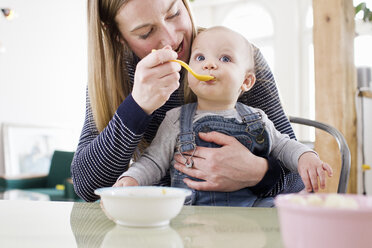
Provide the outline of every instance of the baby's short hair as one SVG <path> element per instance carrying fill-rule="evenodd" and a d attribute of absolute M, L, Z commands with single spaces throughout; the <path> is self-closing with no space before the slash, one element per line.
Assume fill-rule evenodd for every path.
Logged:
<path fill-rule="evenodd" d="M 222 30 L 233 33 L 240 37 L 245 44 L 247 49 L 247 52 L 245 53 L 247 57 L 247 62 L 249 62 L 249 64 L 247 65 L 249 72 L 255 73 L 254 67 L 255 68 L 254 54 L 255 52 L 254 46 L 249 42 L 247 38 L 246 38 L 241 34 L 227 27 L 223 26 L 212 26 L 214 27 L 206 28 L 201 28 L 198 30 L 198 34 L 214 30 Z"/>

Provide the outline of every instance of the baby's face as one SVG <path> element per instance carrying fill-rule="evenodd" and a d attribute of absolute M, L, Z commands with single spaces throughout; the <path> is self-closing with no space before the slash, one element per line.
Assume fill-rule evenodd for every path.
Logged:
<path fill-rule="evenodd" d="M 198 80 L 189 73 L 188 78 L 189 88 L 197 95 L 199 100 L 201 99 L 224 104 L 231 104 L 235 103 L 241 92 L 243 83 L 245 80 L 251 61 L 248 61 L 249 56 L 247 56 L 251 51 L 243 37 L 236 33 L 224 28 L 212 28 L 214 29 L 204 31 L 199 34 L 193 43 L 191 55 L 189 64 L 191 68 L 200 74 L 212 75 L 216 79 L 207 82 L 203 82 Z"/>

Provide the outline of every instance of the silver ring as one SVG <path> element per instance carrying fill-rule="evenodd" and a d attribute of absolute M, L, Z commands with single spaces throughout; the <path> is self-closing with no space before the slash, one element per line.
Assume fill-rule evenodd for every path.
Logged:
<path fill-rule="evenodd" d="M 193 161 L 191 157 L 190 158 L 189 157 L 185 163 L 185 166 L 188 168 L 192 168 L 194 162 Z"/>

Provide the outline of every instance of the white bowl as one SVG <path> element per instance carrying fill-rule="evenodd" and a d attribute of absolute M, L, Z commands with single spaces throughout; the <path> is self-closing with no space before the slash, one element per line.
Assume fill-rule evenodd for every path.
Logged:
<path fill-rule="evenodd" d="M 106 215 L 120 225 L 135 227 L 154 227 L 168 225 L 171 219 L 177 216 L 181 210 L 185 201 L 185 197 L 191 194 L 191 190 L 179 188 L 148 186 L 143 186 L 139 187 L 116 187 L 102 188 L 95 190 L 95 194 L 99 195 L 103 204 L 104 211 Z"/>

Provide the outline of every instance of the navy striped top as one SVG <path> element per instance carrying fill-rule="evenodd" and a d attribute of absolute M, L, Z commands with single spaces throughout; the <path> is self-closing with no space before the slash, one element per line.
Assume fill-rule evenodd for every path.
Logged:
<path fill-rule="evenodd" d="M 146 114 L 130 95 L 123 101 L 107 126 L 101 133 L 97 130 L 92 111 L 88 94 L 86 98 L 86 116 L 79 142 L 71 167 L 71 172 L 75 190 L 80 197 L 87 201 L 96 201 L 99 197 L 93 193 L 96 188 L 112 186 L 120 175 L 126 170 L 139 142 L 144 137 L 148 142 L 153 139 L 160 124 L 164 118 L 167 111 L 183 104 L 183 92 L 180 87 L 171 96 L 167 102 L 150 116 Z M 263 109 L 280 132 L 289 134 L 290 138 L 295 138 L 293 131 L 281 105 L 276 85 L 271 71 L 259 50 L 255 48 L 255 64 L 256 84 L 238 100 L 250 106 Z M 271 196 L 284 191 L 290 192 L 302 190 L 303 185 L 298 174 L 290 172 L 281 165 L 279 161 L 274 161 L 269 158 L 269 169 L 262 181 L 257 186 L 252 187 L 252 191 L 262 196 Z M 128 66 L 129 75 L 133 82 L 135 66 Z"/>

